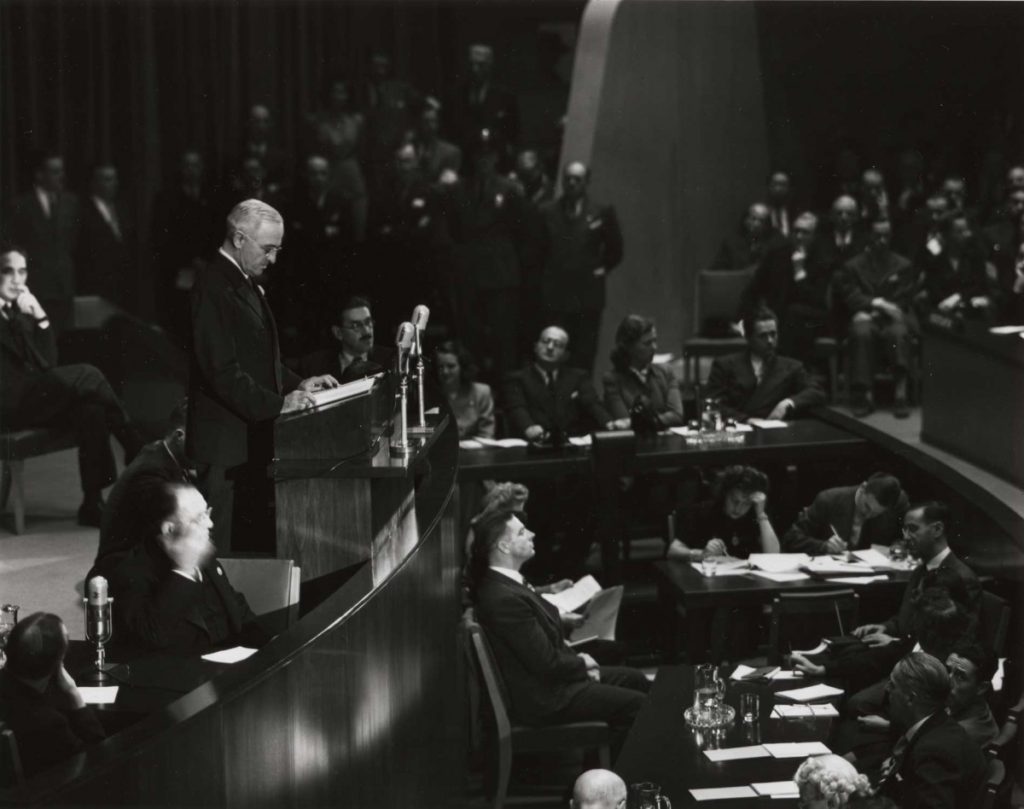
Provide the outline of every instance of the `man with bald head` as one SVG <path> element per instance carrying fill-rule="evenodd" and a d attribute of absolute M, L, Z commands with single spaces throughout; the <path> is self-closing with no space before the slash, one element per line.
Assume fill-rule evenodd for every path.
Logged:
<path fill-rule="evenodd" d="M 781 242 L 781 238 L 771 225 L 769 207 L 760 201 L 749 206 L 739 228 L 723 240 L 711 269 L 742 270 L 757 265 L 769 251 Z"/>
<path fill-rule="evenodd" d="M 276 260 L 284 239 L 284 222 L 277 210 L 258 200 L 245 200 L 230 210 L 224 241 L 214 262 L 198 275 L 191 294 L 192 330 L 187 437 L 187 455 L 196 462 L 199 485 L 211 505 L 215 527 L 213 540 L 219 550 L 273 550 L 273 536 L 266 531 L 274 524 L 265 508 L 272 496 L 265 468 L 272 456 L 273 422 L 278 415 L 312 407 L 312 391 L 338 385 L 331 375 L 303 380 L 282 365 L 275 322 L 259 281 Z"/>
<path fill-rule="evenodd" d="M 571 809 L 624 809 L 627 798 L 627 788 L 625 782 L 615 773 L 609 770 L 601 769 L 591 769 L 581 774 L 577 779 L 574 786 L 571 802 Z"/>
<path fill-rule="evenodd" d="M 602 312 L 605 304 L 605 280 L 609 272 L 620 264 L 623 256 L 623 238 L 614 207 L 591 200 L 588 191 L 590 170 L 584 163 L 569 162 L 563 171 L 561 197 L 541 207 L 544 224 L 541 252 L 541 295 L 544 319 L 549 323 L 561 323 L 573 337 L 575 366 L 592 372 L 596 352 Z"/>

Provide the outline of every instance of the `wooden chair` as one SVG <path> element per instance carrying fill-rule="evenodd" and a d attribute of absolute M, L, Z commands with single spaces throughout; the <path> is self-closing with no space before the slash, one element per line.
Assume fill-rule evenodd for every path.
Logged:
<path fill-rule="evenodd" d="M 808 593 L 781 593 L 773 599 L 767 662 L 772 665 L 780 664 L 784 655 L 796 644 L 805 644 L 816 645 L 822 633 L 814 639 L 807 631 L 809 619 L 811 628 L 818 628 L 821 624 L 828 623 L 834 628 L 834 634 L 848 632 L 858 625 L 859 607 L 859 595 L 850 589 Z M 801 633 L 793 633 L 788 625 L 788 618 L 797 618 L 805 630 Z M 806 648 L 801 645 L 796 648 Z"/>
<path fill-rule="evenodd" d="M 218 557 L 218 561 L 234 588 L 244 595 L 254 614 L 260 616 L 289 607 L 298 607 L 300 594 L 301 569 L 288 559 L 233 557 Z M 290 610 L 288 625 L 294 622 L 296 610 Z"/>
<path fill-rule="evenodd" d="M 0 462 L 2 469 L 0 476 L 0 509 L 5 506 L 9 497 L 11 502 L 14 519 L 14 534 L 23 534 L 25 526 L 24 466 L 27 459 L 71 448 L 77 447 L 79 441 L 72 431 L 53 428 L 34 428 L 0 434 Z"/>
<path fill-rule="evenodd" d="M 705 356 L 719 356 L 742 350 L 747 345 L 743 336 L 712 337 L 704 335 L 709 323 L 735 321 L 742 295 L 752 279 L 756 266 L 740 270 L 699 270 L 695 276 L 694 309 L 693 321 L 696 335 L 685 341 L 683 348 L 683 383 L 700 382 L 699 359 Z"/>
<path fill-rule="evenodd" d="M 0 788 L 9 789 L 20 786 L 24 783 L 24 776 L 17 744 L 13 731 L 4 723 L 0 721 Z"/>
<path fill-rule="evenodd" d="M 471 652 L 484 685 L 497 733 L 498 772 L 493 805 L 495 809 L 502 809 L 505 803 L 511 771 L 512 759 L 516 752 L 558 751 L 570 749 L 598 749 L 600 768 L 610 767 L 610 729 L 605 721 L 576 722 L 536 727 L 513 724 L 508 715 L 504 684 L 494 662 L 491 650 L 482 629 L 468 613 L 463 619 Z"/>
<path fill-rule="evenodd" d="M 1006 641 L 1009 627 L 1010 615 L 1009 605 L 1003 598 L 984 590 L 981 593 L 979 637 L 997 657 L 1004 657 L 1006 653 Z"/>

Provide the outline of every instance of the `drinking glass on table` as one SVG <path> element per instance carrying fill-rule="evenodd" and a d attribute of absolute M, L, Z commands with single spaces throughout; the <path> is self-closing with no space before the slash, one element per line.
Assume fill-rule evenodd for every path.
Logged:
<path fill-rule="evenodd" d="M 720 557 L 718 556 L 709 554 L 705 552 L 701 560 L 701 566 L 703 575 L 707 577 L 714 577 L 717 573 Z"/>
<path fill-rule="evenodd" d="M 748 724 L 757 722 L 759 715 L 759 694 L 756 692 L 745 692 L 740 695 L 740 712 L 743 722 Z"/>
<path fill-rule="evenodd" d="M 671 809 L 671 804 L 667 797 L 662 795 L 660 786 L 651 782 L 644 782 L 631 785 L 629 789 L 632 794 L 632 802 L 628 805 L 637 809 Z"/>
<path fill-rule="evenodd" d="M 5 648 L 9 634 L 17 623 L 18 619 L 19 606 L 11 604 L 4 604 L 0 609 L 0 669 L 4 666 L 6 662 Z"/>

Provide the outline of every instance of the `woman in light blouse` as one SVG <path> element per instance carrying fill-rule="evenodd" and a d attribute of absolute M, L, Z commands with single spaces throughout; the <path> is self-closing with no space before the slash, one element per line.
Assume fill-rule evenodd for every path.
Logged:
<path fill-rule="evenodd" d="M 495 432 L 494 403 L 490 387 L 486 384 L 473 381 L 475 374 L 475 364 L 469 352 L 457 341 L 444 341 L 435 351 L 436 370 L 441 391 L 449 403 L 456 420 L 460 440 L 479 437 L 492 438 Z"/>

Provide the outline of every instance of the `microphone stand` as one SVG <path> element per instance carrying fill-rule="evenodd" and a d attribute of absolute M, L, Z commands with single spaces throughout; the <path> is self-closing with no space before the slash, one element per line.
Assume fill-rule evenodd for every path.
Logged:
<path fill-rule="evenodd" d="M 420 433 L 429 432 L 430 428 L 426 425 L 425 410 L 424 381 L 424 370 L 425 366 L 423 358 L 421 339 L 421 330 L 418 326 L 414 326 L 415 330 L 415 338 L 414 349 L 417 359 L 416 367 L 418 403 L 418 424 L 412 428 L 413 432 Z"/>
<path fill-rule="evenodd" d="M 398 368 L 400 383 L 400 431 L 398 439 L 391 442 L 389 446 L 390 455 L 394 457 L 408 457 L 411 453 L 412 447 L 408 439 L 407 418 L 408 379 L 409 373 L 407 365 L 403 373 L 403 359 L 401 355 L 401 349 L 399 349 Z M 404 361 L 408 363 L 407 356 Z"/>

